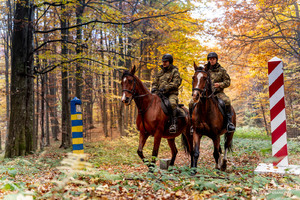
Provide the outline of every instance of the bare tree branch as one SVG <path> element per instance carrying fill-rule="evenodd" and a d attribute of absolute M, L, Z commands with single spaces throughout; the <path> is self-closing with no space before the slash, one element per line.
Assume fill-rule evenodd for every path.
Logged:
<path fill-rule="evenodd" d="M 185 10 L 185 11 L 169 13 L 168 14 L 164 14 L 152 16 L 143 17 L 129 21 L 130 22 L 116 22 L 106 21 L 94 20 L 84 23 L 67 27 L 65 28 L 56 28 L 49 30 L 42 31 L 36 30 L 35 33 L 42 33 L 42 34 L 67 29 L 73 29 L 77 27 L 87 25 L 93 23 L 111 24 L 112 25 L 126 25 L 131 24 L 138 21 L 147 19 L 156 18 L 165 17 L 167 16 L 180 14 L 188 12 L 190 10 Z"/>

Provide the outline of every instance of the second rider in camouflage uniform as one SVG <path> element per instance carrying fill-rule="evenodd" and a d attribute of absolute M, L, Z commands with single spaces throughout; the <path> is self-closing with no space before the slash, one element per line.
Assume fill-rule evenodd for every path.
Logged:
<path fill-rule="evenodd" d="M 175 133 L 177 130 L 177 119 L 176 115 L 178 100 L 178 89 L 181 84 L 182 78 L 181 80 L 180 74 L 177 67 L 173 65 L 173 59 L 172 55 L 168 54 L 165 54 L 162 58 L 163 65 L 160 66 L 161 68 L 154 80 L 152 84 L 152 91 L 150 92 L 154 93 L 157 91 L 161 91 L 169 100 L 173 111 L 172 115 L 172 124 L 169 129 L 170 134 L 171 133 Z"/>
<path fill-rule="evenodd" d="M 235 130 L 235 126 L 232 122 L 232 118 L 231 103 L 230 99 L 224 92 L 224 88 L 226 88 L 230 86 L 231 81 L 230 77 L 226 71 L 218 62 L 218 55 L 214 52 L 209 53 L 207 57 L 208 63 L 204 66 L 209 69 L 208 72 L 209 72 L 213 87 L 214 94 L 219 98 L 223 100 L 225 104 L 226 108 L 225 110 L 227 118 L 227 131 L 233 131 Z M 190 111 L 192 111 L 193 101 L 193 99 L 189 106 L 190 107 Z"/>

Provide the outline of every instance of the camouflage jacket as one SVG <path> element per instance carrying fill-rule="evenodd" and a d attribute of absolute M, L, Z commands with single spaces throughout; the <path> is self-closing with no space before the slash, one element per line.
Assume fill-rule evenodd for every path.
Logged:
<path fill-rule="evenodd" d="M 181 84 L 182 78 L 181 80 L 180 74 L 177 67 L 172 65 L 171 65 L 167 68 L 162 67 L 164 66 L 160 66 L 161 68 L 156 77 L 155 76 L 152 85 L 152 89 L 160 90 L 164 90 L 164 94 L 167 96 L 171 95 L 172 94 L 178 95 L 178 89 Z"/>
<path fill-rule="evenodd" d="M 215 83 L 219 83 L 220 85 L 220 87 L 216 88 L 214 88 L 216 94 L 217 93 L 224 92 L 224 88 L 226 88 L 230 86 L 231 79 L 230 78 L 230 77 L 224 68 L 218 63 L 216 65 L 212 66 L 209 67 L 211 68 L 207 71 L 211 74 L 210 75 L 212 83 L 212 86 Z"/>

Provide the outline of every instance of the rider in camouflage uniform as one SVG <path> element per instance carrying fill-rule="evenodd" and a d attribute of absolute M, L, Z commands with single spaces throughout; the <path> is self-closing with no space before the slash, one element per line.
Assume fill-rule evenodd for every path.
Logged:
<path fill-rule="evenodd" d="M 182 78 L 181 80 L 180 74 L 177 67 L 173 65 L 173 59 L 172 55 L 168 54 L 165 54 L 162 58 L 163 65 L 160 66 L 161 68 L 154 80 L 152 84 L 152 91 L 150 92 L 154 93 L 158 91 L 161 91 L 169 100 L 173 111 L 172 114 L 172 124 L 169 129 L 170 134 L 171 133 L 175 133 L 177 130 L 177 119 L 176 115 L 178 100 L 178 89 L 181 84 Z"/>
<path fill-rule="evenodd" d="M 214 94 L 219 98 L 223 100 L 225 104 L 226 108 L 225 113 L 226 111 L 227 121 L 227 130 L 229 131 L 233 131 L 235 130 L 235 126 L 232 122 L 232 118 L 231 103 L 230 99 L 224 92 L 224 88 L 226 88 L 230 86 L 230 81 L 231 83 L 230 77 L 226 71 L 218 62 L 218 55 L 214 52 L 212 52 L 208 54 L 207 58 L 208 62 L 205 66 L 209 69 L 208 72 L 209 72 L 213 87 Z M 192 112 L 193 102 L 192 100 L 189 105 L 190 109 L 191 113 Z"/>

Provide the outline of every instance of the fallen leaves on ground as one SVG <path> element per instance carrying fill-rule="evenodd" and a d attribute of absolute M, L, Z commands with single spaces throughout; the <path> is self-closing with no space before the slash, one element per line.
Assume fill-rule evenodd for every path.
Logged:
<path fill-rule="evenodd" d="M 78 159 L 65 151 L 60 151 L 55 148 L 49 148 L 42 153 L 14 159 L 1 161 L 0 170 L 0 198 L 13 199 L 31 199 L 35 198 L 40 199 L 163 199 L 216 199 L 214 198 L 231 199 L 258 199 L 287 197 L 293 199 L 300 199 L 299 192 L 300 188 L 299 184 L 300 176 L 273 174 L 263 174 L 255 175 L 253 172 L 259 162 L 261 162 L 262 156 L 256 151 L 234 154 L 229 156 L 228 168 L 226 172 L 222 172 L 214 169 L 215 164 L 212 153 L 212 144 L 210 140 L 206 138 L 201 146 L 200 156 L 197 169 L 198 171 L 197 175 L 192 177 L 189 170 L 190 161 L 189 156 L 180 149 L 174 167 L 169 168 L 169 170 L 160 170 L 158 166 L 159 161 L 153 173 L 148 173 L 148 167 L 141 162 L 126 164 L 105 164 L 98 166 L 93 163 L 87 162 L 99 154 L 89 153 L 83 162 L 78 162 Z M 158 158 L 170 158 L 170 151 L 161 151 Z M 114 151 L 111 145 L 109 150 L 104 151 Z M 88 147 L 94 146 L 92 142 Z"/>

